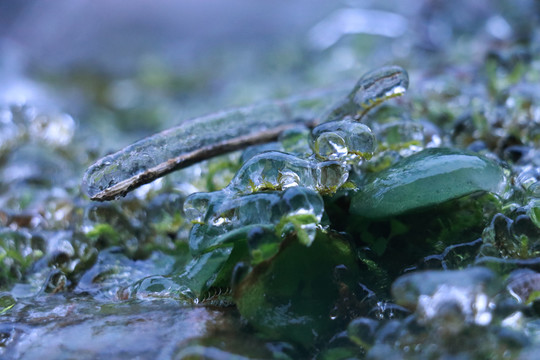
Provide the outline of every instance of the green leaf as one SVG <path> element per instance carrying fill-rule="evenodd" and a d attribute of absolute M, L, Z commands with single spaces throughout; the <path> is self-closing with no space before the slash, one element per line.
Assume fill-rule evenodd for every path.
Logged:
<path fill-rule="evenodd" d="M 293 341 L 310 346 L 315 338 L 329 336 L 338 324 L 339 320 L 332 320 L 330 312 L 340 297 L 341 291 L 349 286 L 355 286 L 335 277 L 335 268 L 339 266 L 347 271 L 347 279 L 358 280 L 359 272 L 355 257 L 348 243 L 340 238 L 330 236 L 318 230 L 317 235 L 311 246 L 307 247 L 296 237 L 288 237 L 283 243 L 278 254 L 270 259 L 257 265 L 240 283 L 234 292 L 237 307 L 242 315 L 253 326 L 270 338 Z"/>
<path fill-rule="evenodd" d="M 316 226 L 319 221 L 315 215 L 309 213 L 307 214 L 297 214 L 289 216 L 283 217 L 276 227 L 276 235 L 284 237 L 288 231 L 292 226 L 300 243 L 306 246 L 310 246 L 314 240 L 316 231 Z"/>
<path fill-rule="evenodd" d="M 174 281 L 178 284 L 185 286 L 191 290 L 196 298 L 203 296 L 205 291 L 211 286 L 217 278 L 220 271 L 232 252 L 232 247 L 224 247 L 206 253 L 193 259 L 192 261 L 188 263 L 184 271 L 179 275 L 174 277 Z"/>
<path fill-rule="evenodd" d="M 89 239 L 95 240 L 101 239 L 105 241 L 110 245 L 118 244 L 120 241 L 120 237 L 117 231 L 109 224 L 103 223 L 99 223 L 94 226 L 94 228 L 89 231 L 86 235 Z"/>
<path fill-rule="evenodd" d="M 428 148 L 398 162 L 392 166 L 378 173 L 366 176 L 363 183 L 358 185 L 360 190 L 352 195 L 350 212 L 368 218 L 385 218 L 436 205 L 467 195 L 478 192 L 489 192 L 501 194 L 507 185 L 503 169 L 493 161 L 468 152 L 442 148 Z"/>

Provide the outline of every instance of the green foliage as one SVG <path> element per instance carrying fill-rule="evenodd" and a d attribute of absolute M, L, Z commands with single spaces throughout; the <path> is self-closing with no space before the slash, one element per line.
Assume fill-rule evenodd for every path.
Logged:
<path fill-rule="evenodd" d="M 33 239 L 30 234 L 4 229 L 0 231 L 0 289 L 12 284 L 14 281 L 22 279 L 26 271 L 32 263 L 44 256 L 45 246 L 39 239 Z"/>
<path fill-rule="evenodd" d="M 290 226 L 294 231 L 296 236 L 302 245 L 310 246 L 313 241 L 315 236 L 316 226 L 319 221 L 314 214 L 296 214 L 292 215 L 283 217 L 276 227 L 276 234 L 283 236 L 287 236 Z"/>
<path fill-rule="evenodd" d="M 16 300 L 8 293 L 6 293 L 0 292 L 0 315 L 1 315 L 9 311 L 12 307 L 16 305 Z"/>
<path fill-rule="evenodd" d="M 96 243 L 101 243 L 101 247 L 113 246 L 120 243 L 120 236 L 116 230 L 109 224 L 105 223 L 101 223 L 95 225 L 93 229 L 92 229 L 86 234 L 88 238 Z"/>
<path fill-rule="evenodd" d="M 378 173 L 372 174 L 366 178 L 362 184 L 358 184 L 360 190 L 352 196 L 351 207 L 351 212 L 364 217 L 375 218 L 385 218 L 440 204 L 453 199 L 477 192 L 485 192 L 502 193 L 506 185 L 506 180 L 502 169 L 492 161 L 466 152 L 440 148 L 426 149 L 409 157 Z"/>
<path fill-rule="evenodd" d="M 347 279 L 358 279 L 359 271 L 353 251 L 348 243 L 338 238 L 332 238 L 318 230 L 316 238 L 308 248 L 295 236 L 290 236 L 285 240 L 276 256 L 257 265 L 253 269 L 235 289 L 234 296 L 239 311 L 250 323 L 268 337 L 293 340 L 307 347 L 312 346 L 315 339 L 327 337 L 343 319 L 333 319 L 330 312 L 340 298 L 340 290 L 344 287 L 354 287 L 355 283 L 335 277 L 335 267 L 341 266 L 347 269 Z"/>
<path fill-rule="evenodd" d="M 540 200 L 534 199 L 536 200 L 532 200 L 529 204 L 528 212 L 531 219 L 538 228 L 540 228 Z"/>

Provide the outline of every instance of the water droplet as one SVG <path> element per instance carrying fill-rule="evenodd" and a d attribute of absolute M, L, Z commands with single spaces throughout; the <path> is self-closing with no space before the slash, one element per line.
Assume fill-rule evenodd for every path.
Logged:
<path fill-rule="evenodd" d="M 312 214 L 320 221 L 321 218 L 324 211 L 324 203 L 320 195 L 313 190 L 301 187 L 298 187 L 289 189 L 282 194 L 282 208 L 289 214 L 297 214 L 301 212 L 305 214 L 308 213 Z"/>
<path fill-rule="evenodd" d="M 32 139 L 39 140 L 44 142 L 52 146 L 56 146 L 58 147 L 68 145 L 71 141 L 75 132 L 75 123 L 72 117 L 66 114 L 61 113 L 59 114 L 42 114 L 37 116 L 32 119 L 28 126 L 29 134 Z"/>
<path fill-rule="evenodd" d="M 382 102 L 391 98 L 403 95 L 406 91 L 409 84 L 409 80 L 407 72 L 402 68 L 398 66 L 389 66 L 377 69 L 366 74 L 359 80 L 345 101 L 330 112 L 326 120 L 334 120 L 348 116 L 352 116 L 359 119 L 363 117 L 368 111 Z"/>
<path fill-rule="evenodd" d="M 445 326 L 445 330 L 455 334 L 471 324 L 485 326 L 491 321 L 493 308 L 491 299 L 501 290 L 502 286 L 500 279 L 488 268 L 475 267 L 462 270 L 450 271 L 427 271 L 410 273 L 402 276 L 393 283 L 391 291 L 397 303 L 410 309 L 414 309 L 421 324 L 428 323 L 432 326 Z"/>
<path fill-rule="evenodd" d="M 293 184 L 310 188 L 315 188 L 314 167 L 310 161 L 302 159 L 290 154 L 274 151 L 270 151 L 255 156 L 245 163 L 237 173 L 227 188 L 229 190 L 238 193 L 249 193 L 264 190 L 282 190 L 284 185 L 289 188 Z"/>
<path fill-rule="evenodd" d="M 325 192 L 334 192 L 346 182 L 348 178 L 349 173 L 347 167 L 344 163 L 336 161 L 325 161 L 317 164 L 317 186 L 320 191 Z"/>
<path fill-rule="evenodd" d="M 532 195 L 536 197 L 540 197 L 540 168 L 536 167 L 528 166 L 516 177 L 516 183 L 522 187 L 525 190 Z"/>
<path fill-rule="evenodd" d="M 193 222 L 203 222 L 210 203 L 212 197 L 212 193 L 206 193 L 200 192 L 189 195 L 184 202 L 183 210 L 186 218 Z"/>
<path fill-rule="evenodd" d="M 285 170 L 287 171 L 280 172 L 278 175 L 278 182 L 279 186 L 278 187 L 282 189 L 286 189 L 292 187 L 300 186 L 301 184 L 301 180 L 297 173 L 291 171 Z"/>
<path fill-rule="evenodd" d="M 319 135 L 313 143 L 313 151 L 320 157 L 324 159 L 336 160 L 345 156 L 348 152 L 345 141 L 341 136 L 334 132 L 326 132 Z"/>
<path fill-rule="evenodd" d="M 322 158 L 331 160 L 343 158 L 346 154 L 353 155 L 357 155 L 361 157 L 367 156 L 371 156 L 375 150 L 376 144 L 376 140 L 374 135 L 369 127 L 353 120 L 349 116 L 346 119 L 338 121 L 332 121 L 324 123 L 314 128 L 311 134 L 311 145 L 317 155 Z"/>

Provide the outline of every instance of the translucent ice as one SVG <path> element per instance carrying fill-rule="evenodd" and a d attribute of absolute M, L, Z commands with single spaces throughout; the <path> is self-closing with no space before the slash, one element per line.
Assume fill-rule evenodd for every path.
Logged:
<path fill-rule="evenodd" d="M 347 119 L 339 121 L 332 121 L 324 123 L 314 128 L 311 134 L 310 143 L 313 150 L 320 158 L 327 159 L 338 159 L 342 158 L 348 154 L 363 156 L 369 156 L 375 151 L 376 143 L 375 137 L 368 126 L 355 121 L 348 117 Z"/>

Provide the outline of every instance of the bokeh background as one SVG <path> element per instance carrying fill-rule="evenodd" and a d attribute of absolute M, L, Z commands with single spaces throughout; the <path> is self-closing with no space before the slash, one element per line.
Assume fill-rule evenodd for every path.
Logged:
<path fill-rule="evenodd" d="M 124 143 L 193 116 L 221 109 L 288 95 L 344 81 L 353 81 L 366 70 L 385 64 L 396 63 L 407 67 L 414 79 L 417 70 L 444 71 L 444 66 L 482 61 L 488 47 L 530 36 L 530 30 L 538 19 L 538 0 L 501 1 L 448 1 L 436 0 L 406 1 L 334 1 L 326 0 L 314 2 L 308 0 L 260 2 L 246 0 L 218 1 L 156 1 L 151 4 L 143 0 L 126 2 L 117 0 L 77 1 L 62 0 L 51 2 L 23 0 L 0 2 L 0 98 L 11 101 L 51 104 L 50 97 L 56 97 L 58 106 L 73 115 L 77 121 L 89 125 L 98 138 L 117 135 L 116 141 Z M 116 124 L 121 133 L 115 134 L 116 126 L 106 126 L 112 122 Z M 40 89 L 46 84 L 55 91 Z"/>

